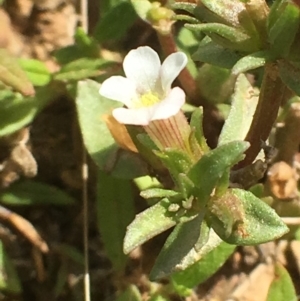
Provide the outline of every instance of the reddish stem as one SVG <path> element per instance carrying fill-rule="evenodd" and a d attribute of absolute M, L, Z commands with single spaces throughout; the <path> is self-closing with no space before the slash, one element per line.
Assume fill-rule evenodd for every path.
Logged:
<path fill-rule="evenodd" d="M 272 63 L 268 63 L 265 67 L 263 80 L 261 88 L 260 93 L 258 104 L 255 112 L 251 126 L 245 140 L 250 142 L 250 146 L 246 153 L 245 159 L 238 164 L 236 168 L 241 168 L 250 164 L 251 164 L 258 154 L 261 149 L 261 142 L 267 140 L 271 131 L 273 125 L 276 120 L 278 113 L 279 108 L 284 96 L 285 87 L 280 78 L 278 72 L 278 68 L 276 64 Z"/>
<path fill-rule="evenodd" d="M 195 80 L 190 73 L 186 67 L 185 67 L 179 75 L 178 78 L 179 81 L 185 91 L 187 95 L 190 99 L 192 103 L 199 106 L 204 104 L 204 102 L 201 98 L 197 90 L 197 86 Z M 173 53 L 178 51 L 174 38 L 173 33 L 163 34 L 158 31 L 157 30 L 158 39 L 161 46 L 165 55 L 167 56 Z"/>

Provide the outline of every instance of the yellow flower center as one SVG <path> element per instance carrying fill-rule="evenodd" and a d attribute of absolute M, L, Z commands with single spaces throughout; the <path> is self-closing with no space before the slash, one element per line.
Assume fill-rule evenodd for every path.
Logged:
<path fill-rule="evenodd" d="M 159 97 L 154 94 L 150 92 L 143 94 L 140 99 L 140 107 L 146 107 L 151 106 L 159 102 L 161 102 L 160 101 Z"/>

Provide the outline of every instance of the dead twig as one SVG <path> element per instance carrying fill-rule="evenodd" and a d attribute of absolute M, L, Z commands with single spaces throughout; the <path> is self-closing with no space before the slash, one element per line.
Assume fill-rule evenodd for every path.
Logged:
<path fill-rule="evenodd" d="M 11 211 L 0 205 L 0 219 L 1 219 L 9 223 L 14 227 L 27 239 L 36 247 L 43 253 L 47 253 L 49 252 L 49 248 L 47 244 L 42 238 L 32 224 L 27 220 L 21 216 Z"/>

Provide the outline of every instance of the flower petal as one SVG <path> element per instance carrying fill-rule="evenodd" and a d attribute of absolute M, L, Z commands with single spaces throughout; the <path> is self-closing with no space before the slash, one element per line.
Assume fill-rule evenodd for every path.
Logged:
<path fill-rule="evenodd" d="M 129 109 L 123 108 L 117 108 L 113 110 L 112 114 L 115 119 L 120 123 L 124 124 L 137 125 L 148 125 L 151 120 L 151 110 L 148 109 L 150 108 Z"/>
<path fill-rule="evenodd" d="M 153 107 L 154 110 L 151 119 L 152 120 L 166 119 L 178 113 L 185 102 L 185 95 L 184 91 L 180 88 L 176 87 L 172 89 L 167 97 L 159 103 L 154 106 Z"/>
<path fill-rule="evenodd" d="M 150 91 L 153 91 L 156 85 L 159 75 L 161 63 L 157 53 L 151 48 L 147 46 L 144 46 L 130 51 L 124 59 L 123 66 L 126 77 L 136 83 L 138 93 L 143 94 Z"/>
<path fill-rule="evenodd" d="M 153 120 L 166 119 L 178 113 L 185 101 L 185 94 L 183 90 L 178 87 L 174 87 L 171 91 L 167 97 L 159 103 L 153 106 L 135 109 L 117 108 L 113 110 L 112 114 L 116 120 L 120 123 L 124 124 L 139 125 L 147 125 Z"/>
<path fill-rule="evenodd" d="M 162 65 L 161 70 L 161 83 L 163 91 L 167 93 L 170 89 L 172 83 L 186 65 L 188 60 L 186 55 L 182 52 L 178 52 L 170 55 L 165 59 Z"/>
<path fill-rule="evenodd" d="M 137 99 L 136 88 L 135 83 L 128 79 L 124 77 L 120 76 L 112 76 L 103 82 L 101 86 L 99 91 L 100 95 L 104 96 L 104 97 L 124 103 L 126 106 L 130 107 L 134 99 Z"/>

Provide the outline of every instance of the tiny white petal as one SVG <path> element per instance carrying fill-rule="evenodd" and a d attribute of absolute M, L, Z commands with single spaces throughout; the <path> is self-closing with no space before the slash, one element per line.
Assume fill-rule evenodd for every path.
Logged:
<path fill-rule="evenodd" d="M 166 58 L 162 65 L 161 70 L 161 85 L 164 92 L 168 92 L 170 90 L 172 82 L 173 82 L 186 65 L 188 60 L 186 55 L 182 52 L 178 52 L 170 55 Z"/>
<path fill-rule="evenodd" d="M 178 113 L 185 102 L 185 95 L 184 91 L 180 88 L 176 87 L 172 89 L 167 97 L 155 106 L 155 110 L 151 118 L 151 120 L 167 119 L 168 118 L 177 114 Z"/>
<path fill-rule="evenodd" d="M 123 108 L 117 108 L 113 110 L 112 114 L 115 119 L 120 123 L 124 124 L 137 125 L 148 125 L 151 120 L 151 110 L 148 109 L 150 108 L 129 109 Z"/>
<path fill-rule="evenodd" d="M 136 83 L 138 93 L 143 94 L 150 91 L 153 91 L 155 87 L 159 77 L 161 63 L 158 55 L 151 47 L 145 46 L 130 51 L 126 56 L 123 63 L 123 66 L 126 77 Z"/>
<path fill-rule="evenodd" d="M 103 82 L 101 86 L 99 91 L 100 95 L 101 95 L 112 100 L 115 100 L 123 103 L 127 106 L 130 107 L 132 100 L 137 98 L 136 89 L 135 83 L 128 79 L 124 77 L 120 76 L 112 76 Z"/>

